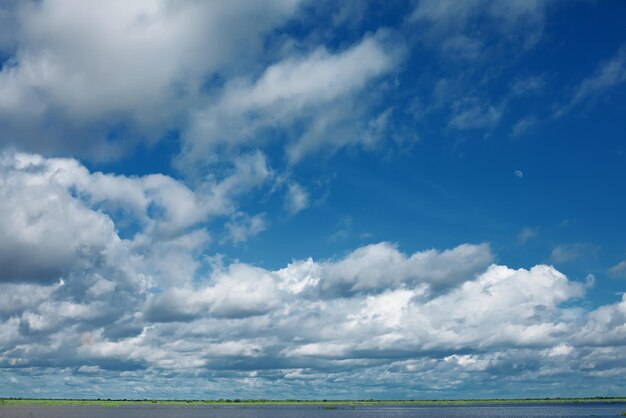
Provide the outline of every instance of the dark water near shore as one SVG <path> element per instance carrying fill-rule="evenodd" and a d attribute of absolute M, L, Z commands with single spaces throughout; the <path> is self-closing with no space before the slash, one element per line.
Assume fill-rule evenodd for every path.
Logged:
<path fill-rule="evenodd" d="M 149 405 L 134 405 L 115 407 L 89 406 L 40 406 L 28 405 L 0 407 L 0 418 L 399 418 L 422 417 L 426 418 L 445 417 L 498 417 L 514 418 L 545 417 L 619 417 L 626 409 L 626 403 L 573 403 L 557 404 L 553 403 L 535 404 L 520 404 L 433 406 L 376 406 L 351 408 L 343 406 L 331 410 L 318 406 L 209 406 Z"/>

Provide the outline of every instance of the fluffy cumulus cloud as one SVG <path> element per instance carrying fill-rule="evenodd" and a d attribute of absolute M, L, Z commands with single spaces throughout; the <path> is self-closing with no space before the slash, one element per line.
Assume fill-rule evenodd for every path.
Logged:
<path fill-rule="evenodd" d="M 89 209 L 72 197 L 67 184 L 54 178 L 56 170 L 52 167 L 41 167 L 43 161 L 20 156 L 4 155 L 2 162 L 2 178 L 0 211 L 2 215 L 2 224 L 0 242 L 0 259 L 4 267 L 1 276 L 4 280 L 50 282 L 57 281 L 60 276 L 82 264 L 88 264 L 115 245 L 118 239 L 113 223 L 110 218 Z M 70 162 L 70 170 L 74 168 Z"/>
<path fill-rule="evenodd" d="M 116 333 L 134 332 L 136 325 L 128 307 L 152 289 L 192 280 L 196 264 L 196 255 L 210 239 L 207 232 L 198 224 L 209 215 L 211 205 L 198 199 L 184 185 L 164 176 L 128 177 L 91 173 L 74 159 L 46 159 L 37 155 L 6 153 L 0 157 L 2 230 L 0 257 L 3 267 L 0 281 L 5 293 L 2 302 L 3 327 L 12 323 L 18 332 L 2 342 L 4 350 L 28 337 L 37 340 L 48 334 L 53 335 L 63 329 L 76 331 L 87 324 L 105 323 L 116 324 L 111 330 Z M 17 348 L 16 358 L 7 361 L 11 364 L 19 364 L 28 353 Z M 65 351 L 65 345 L 73 343 L 57 335 L 56 349 Z M 39 339 L 38 348 L 46 352 Z"/>
<path fill-rule="evenodd" d="M 285 203 L 285 207 L 289 213 L 294 214 L 298 213 L 304 209 L 309 206 L 309 195 L 305 189 L 299 184 L 294 182 L 288 185 L 288 192 L 286 196 Z"/>
<path fill-rule="evenodd" d="M 10 57 L 4 60 L 0 73 L 0 121 L 4 131 L 0 144 L 17 146 L 21 150 L 59 154 L 67 152 L 97 160 L 120 158 L 142 142 L 150 146 L 169 131 L 182 131 L 184 140 L 179 168 L 191 172 L 189 165 L 203 165 L 216 161 L 216 153 L 253 145 L 258 147 L 268 136 L 284 141 L 288 160 L 294 162 L 325 147 L 332 151 L 347 145 L 362 144 L 368 146 L 379 141 L 386 127 L 380 117 L 386 109 L 372 113 L 371 105 L 376 103 L 376 95 L 365 89 L 371 82 L 392 73 L 402 56 L 402 46 L 389 40 L 395 36 L 386 28 L 365 36 L 353 44 L 331 49 L 323 45 L 298 44 L 295 39 L 275 36 L 276 30 L 303 12 L 298 0 L 277 0 L 258 4 L 242 1 L 223 3 L 144 1 L 129 3 L 121 1 L 98 5 L 68 0 L 51 0 L 42 2 L 3 3 L 2 18 L 12 30 L 2 38 L 1 49 Z M 283 132 L 295 131 L 286 137 L 276 134 L 279 129 Z"/>
<path fill-rule="evenodd" d="M 242 64 L 242 60 L 254 60 L 262 50 L 262 36 L 296 13 L 298 5 L 296 1 L 280 0 L 258 4 L 243 2 L 220 3 L 153 1 L 128 2 L 120 1 L 104 4 L 94 4 L 77 1 L 52 0 L 43 2 L 24 2 L 12 4 L 3 11 L 3 19 L 11 22 L 15 34 L 6 41 L 14 55 L 5 62 L 0 73 L 0 117 L 5 133 L 0 141 L 18 144 L 23 148 L 37 151 L 68 150 L 102 158 L 113 157 L 122 152 L 133 132 L 150 140 L 155 140 L 163 129 L 171 128 L 200 97 L 205 78 L 213 74 L 218 75 Z M 116 135 L 125 141 L 114 141 Z"/>
<path fill-rule="evenodd" d="M 349 293 L 386 289 L 400 283 L 427 282 L 434 288 L 455 284 L 472 278 L 475 273 L 493 260 L 489 245 L 462 245 L 453 249 L 440 252 L 432 250 L 416 253 L 408 256 L 398 251 L 396 247 L 388 243 L 383 242 L 378 244 L 370 245 L 357 249 L 346 257 L 333 263 L 325 264 L 328 272 L 328 282 L 322 287 L 330 289 L 342 289 Z"/>
<path fill-rule="evenodd" d="M 211 393 L 236 397 L 302 395 L 302 384 L 312 396 L 328 396 L 330 387 L 340 388 L 339 395 L 358 396 L 348 386 L 337 384 L 348 377 L 365 388 L 375 385 L 380 391 L 412 376 L 421 376 L 405 390 L 407 396 L 423 393 L 426 386 L 453 393 L 464 382 L 489 382 L 490 375 L 505 379 L 533 378 L 549 386 L 551 376 L 570 372 L 603 377 L 614 362 L 624 358 L 624 301 L 588 312 L 572 307 L 571 302 L 584 297 L 586 287 L 546 264 L 519 270 L 495 264 L 488 244 L 463 244 L 448 250 L 428 250 L 405 254 L 388 241 L 360 247 L 340 258 L 294 260 L 285 267 L 273 270 L 217 258 L 207 264 L 197 255 L 210 239 L 203 226 L 208 217 L 217 216 L 215 199 L 225 199 L 224 193 L 201 194 L 171 178 L 162 176 L 126 177 L 91 172 L 73 159 L 47 159 L 36 155 L 5 153 L 1 159 L 2 263 L 0 317 L 0 365 L 14 388 L 28 388 L 43 380 L 51 384 L 37 388 L 50 397 L 63 392 L 52 383 L 59 379 L 86 397 L 106 393 L 112 396 L 165 396 L 158 384 L 175 379 L 177 389 L 166 396 L 211 397 Z"/>

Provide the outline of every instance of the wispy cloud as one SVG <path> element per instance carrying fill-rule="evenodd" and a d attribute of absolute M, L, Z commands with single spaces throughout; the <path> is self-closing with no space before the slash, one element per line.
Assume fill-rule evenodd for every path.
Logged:
<path fill-rule="evenodd" d="M 511 92 L 515 95 L 519 96 L 539 93 L 543 90 L 546 85 L 546 82 L 543 76 L 539 75 L 516 79 L 511 85 Z"/>
<path fill-rule="evenodd" d="M 330 235 L 328 239 L 333 242 L 340 241 L 344 240 L 348 238 L 352 231 L 353 223 L 351 216 L 346 216 L 342 218 L 337 227 L 337 230 Z"/>
<path fill-rule="evenodd" d="M 477 98 L 468 98 L 456 102 L 453 106 L 453 114 L 448 124 L 449 126 L 459 130 L 465 130 L 483 128 L 489 129 L 495 127 L 499 122 L 504 110 L 504 105 L 495 106 L 484 102 Z"/>
<path fill-rule="evenodd" d="M 496 1 L 474 0 L 459 2 L 451 0 L 440 1 L 434 0 L 421 0 L 417 4 L 408 20 L 415 23 L 429 22 L 430 26 L 427 32 L 429 39 L 443 40 L 444 45 L 456 34 L 461 33 L 472 36 L 477 36 L 471 25 L 481 18 L 483 31 L 488 30 L 498 33 L 503 41 L 521 40 L 520 44 L 526 48 L 535 45 L 541 37 L 542 33 L 546 2 L 540 1 Z"/>
<path fill-rule="evenodd" d="M 517 239 L 519 244 L 523 245 L 525 244 L 530 240 L 534 238 L 538 235 L 539 232 L 537 228 L 529 227 L 524 227 L 519 233 Z"/>
<path fill-rule="evenodd" d="M 566 113 L 575 107 L 595 98 L 608 91 L 612 87 L 622 84 L 626 81 L 626 46 L 622 46 L 612 58 L 601 63 L 596 70 L 593 75 L 583 80 L 575 89 L 570 100 L 566 104 L 559 107 L 554 115 L 558 117 Z"/>
<path fill-rule="evenodd" d="M 286 156 L 294 164 L 307 155 L 326 149 L 332 152 L 344 146 L 363 144 L 367 146 L 378 140 L 375 135 L 380 124 L 376 122 L 381 115 L 368 116 L 366 85 L 374 80 L 394 70 L 396 64 L 401 58 L 401 48 L 387 45 L 385 32 L 381 31 L 373 36 L 367 36 L 345 50 L 332 52 L 323 47 L 318 48 L 305 55 L 289 57 L 268 67 L 256 80 L 236 80 L 227 87 L 218 103 L 209 106 L 193 115 L 190 126 L 185 129 L 185 148 L 181 158 L 184 164 L 191 164 L 208 156 L 215 158 L 215 152 L 224 149 L 236 152 L 240 146 L 262 145 L 277 127 L 294 134 L 286 137 Z"/>
<path fill-rule="evenodd" d="M 594 256 L 599 250 L 598 246 L 588 243 L 575 243 L 573 244 L 565 244 L 559 245 L 553 248 L 550 258 L 554 263 L 559 264 L 576 260 L 586 256 Z"/>
<path fill-rule="evenodd" d="M 266 229 L 267 229 L 267 222 L 264 214 L 249 216 L 238 212 L 225 226 L 226 237 L 224 238 L 223 242 L 229 241 L 236 245 L 246 241 L 250 238 L 255 236 Z"/>
<path fill-rule="evenodd" d="M 624 260 L 611 267 L 609 270 L 609 274 L 614 277 L 626 277 L 626 260 Z"/>
<path fill-rule="evenodd" d="M 299 184 L 295 182 L 293 182 L 288 185 L 287 189 L 287 193 L 285 199 L 285 207 L 290 214 L 294 215 L 308 207 L 310 202 L 308 201 L 310 200 L 308 192 Z"/>

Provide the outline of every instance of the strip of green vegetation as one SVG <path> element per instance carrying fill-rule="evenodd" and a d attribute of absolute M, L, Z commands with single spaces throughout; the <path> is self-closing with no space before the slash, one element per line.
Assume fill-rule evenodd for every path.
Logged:
<path fill-rule="evenodd" d="M 529 399 L 474 399 L 452 400 L 243 400 L 239 399 L 199 400 L 128 400 L 94 399 L 90 400 L 72 399 L 37 399 L 15 398 L 0 398 L 0 406 L 38 405 L 43 406 L 93 406 L 116 407 L 127 405 L 180 405 L 198 406 L 205 405 L 222 406 L 229 405 L 233 406 L 278 405 L 306 405 L 319 406 L 330 409 L 342 407 L 377 406 L 427 406 L 499 404 L 559 403 L 601 402 L 606 403 L 626 403 L 626 397 L 594 397 L 592 398 L 549 398 L 539 399 L 535 398 Z"/>

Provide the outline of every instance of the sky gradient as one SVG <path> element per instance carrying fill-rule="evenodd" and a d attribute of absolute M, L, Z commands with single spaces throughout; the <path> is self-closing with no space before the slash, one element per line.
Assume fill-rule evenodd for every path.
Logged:
<path fill-rule="evenodd" d="M 484 0 L 356 1 L 158 1 L 0 0 L 0 397 L 406 399 L 625 395 L 626 359 L 626 3 L 617 1 Z"/>

